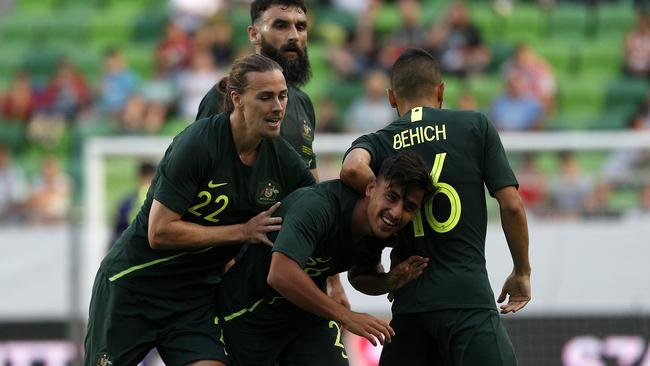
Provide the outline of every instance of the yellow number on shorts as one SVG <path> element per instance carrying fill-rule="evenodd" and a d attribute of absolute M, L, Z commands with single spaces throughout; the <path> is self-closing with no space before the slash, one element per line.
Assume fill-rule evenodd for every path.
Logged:
<path fill-rule="evenodd" d="M 425 212 L 425 216 L 429 225 L 435 232 L 442 233 L 450 231 L 458 224 L 461 214 L 461 203 L 460 198 L 456 190 L 450 185 L 443 182 L 439 182 L 439 178 L 441 174 L 447 153 L 436 154 L 431 173 L 432 181 L 438 190 L 425 204 L 423 208 Z M 450 203 L 450 213 L 448 219 L 442 222 L 437 220 L 433 213 L 433 199 L 440 194 L 445 195 Z M 422 215 L 419 210 L 413 218 L 414 237 L 420 237 L 424 236 L 424 231 Z"/>
<path fill-rule="evenodd" d="M 329 328 L 334 328 L 335 326 L 337 330 L 337 334 L 334 346 L 342 348 L 341 354 L 342 358 L 347 359 L 348 359 L 348 357 L 345 351 L 345 347 L 341 342 L 341 333 L 340 328 L 338 323 L 334 321 L 330 321 L 329 324 Z"/>

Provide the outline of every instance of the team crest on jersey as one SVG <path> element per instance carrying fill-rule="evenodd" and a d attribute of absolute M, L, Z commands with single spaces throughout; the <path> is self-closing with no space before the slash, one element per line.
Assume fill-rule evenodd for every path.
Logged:
<path fill-rule="evenodd" d="M 273 181 L 269 180 L 262 184 L 258 188 L 258 196 L 257 200 L 259 204 L 265 205 L 272 204 L 276 202 L 279 194 L 280 194 L 280 185 Z"/>
<path fill-rule="evenodd" d="M 96 366 L 111 366 L 114 364 L 113 363 L 110 359 L 109 355 L 106 353 L 101 353 L 97 358 L 96 362 Z"/>
<path fill-rule="evenodd" d="M 305 141 L 309 142 L 313 141 L 314 136 L 313 135 L 313 129 L 311 128 L 306 120 L 302 120 L 302 136 Z"/>

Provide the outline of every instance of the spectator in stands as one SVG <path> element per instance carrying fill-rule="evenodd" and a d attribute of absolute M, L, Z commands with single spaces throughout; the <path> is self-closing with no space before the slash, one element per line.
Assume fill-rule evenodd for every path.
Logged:
<path fill-rule="evenodd" d="M 121 52 L 117 49 L 111 48 L 106 52 L 104 62 L 104 74 L 102 78 L 99 104 L 102 111 L 111 118 L 117 120 L 121 114 L 128 100 L 136 91 L 138 83 L 138 79 L 135 73 L 128 68 Z"/>
<path fill-rule="evenodd" d="M 30 77 L 26 70 L 18 70 L 9 88 L 5 94 L 0 94 L 0 116 L 4 119 L 17 121 L 25 123 L 28 122 L 35 110 L 36 104 L 36 96 L 31 84 Z"/>
<path fill-rule="evenodd" d="M 509 74 L 505 81 L 506 83 L 505 93 L 495 99 L 490 106 L 490 116 L 497 129 L 503 131 L 524 131 L 537 130 L 541 128 L 544 114 L 542 105 L 535 99 L 526 93 L 525 88 L 525 81 L 522 75 L 516 72 Z"/>
<path fill-rule="evenodd" d="M 207 49 L 212 55 L 215 66 L 219 68 L 226 68 L 232 63 L 234 51 L 232 45 L 232 25 L 225 16 L 217 16 L 205 25 L 198 29 L 194 38 L 196 49 Z"/>
<path fill-rule="evenodd" d="M 389 79 L 385 72 L 381 70 L 373 70 L 368 73 L 365 78 L 364 83 L 365 90 L 364 95 L 352 103 L 347 113 L 346 130 L 352 132 L 373 132 L 385 126 L 387 122 L 395 118 L 396 116 L 388 101 L 386 90 L 389 86 Z"/>
<path fill-rule="evenodd" d="M 177 24 L 188 34 L 194 34 L 199 27 L 209 18 L 215 14 L 229 3 L 229 1 L 217 0 L 211 0 L 207 1 L 203 0 L 169 0 L 169 7 L 172 19 Z"/>
<path fill-rule="evenodd" d="M 0 223 L 17 221 L 23 217 L 27 194 L 27 186 L 23 172 L 21 168 L 13 162 L 10 149 L 4 145 L 0 145 Z"/>
<path fill-rule="evenodd" d="M 584 216 L 590 218 L 616 218 L 621 214 L 611 206 L 610 202 L 611 194 L 611 185 L 605 181 L 598 181 L 587 196 L 585 202 L 585 207 Z"/>
<path fill-rule="evenodd" d="M 410 47 L 421 48 L 426 47 L 427 38 L 428 38 L 427 32 L 420 20 L 421 10 L 418 2 L 414 0 L 399 0 L 398 5 L 402 22 L 397 28 L 395 28 L 382 49 L 382 64 L 385 69 L 389 70 L 397 58 L 401 55 L 403 51 Z"/>
<path fill-rule="evenodd" d="M 68 121 L 75 121 L 78 115 L 84 108 L 88 107 L 91 101 L 91 92 L 84 76 L 69 60 L 64 58 L 60 61 L 54 74 L 43 92 L 43 99 L 42 110 L 47 114 L 60 117 Z"/>
<path fill-rule="evenodd" d="M 461 89 L 460 95 L 458 97 L 458 109 L 463 110 L 478 110 L 479 106 L 475 96 L 469 88 L 466 87 Z"/>
<path fill-rule="evenodd" d="M 139 163 L 138 171 L 137 186 L 135 190 L 120 200 L 119 204 L 113 232 L 113 237 L 110 243 L 114 243 L 135 217 L 144 202 L 156 169 L 156 165 L 150 162 L 143 161 Z"/>
<path fill-rule="evenodd" d="M 524 153 L 521 158 L 521 161 L 516 172 L 516 176 L 519 183 L 519 193 L 528 212 L 536 216 L 542 216 L 547 212 L 548 186 L 546 177 L 536 164 L 534 153 Z"/>
<path fill-rule="evenodd" d="M 174 84 L 164 76 L 162 70 L 157 69 L 152 78 L 144 81 L 140 90 L 140 94 L 142 98 L 147 105 L 144 121 L 144 131 L 150 133 L 154 133 L 158 132 L 166 120 L 168 115 L 175 107 L 177 99 L 177 91 Z"/>
<path fill-rule="evenodd" d="M 433 55 L 440 61 L 441 70 L 444 74 L 451 75 L 465 76 L 483 72 L 490 62 L 491 58 L 490 50 L 484 44 L 482 40 L 480 30 L 471 22 L 468 9 L 462 1 L 454 1 L 447 10 L 434 25 L 429 33 L 428 47 Z"/>
<path fill-rule="evenodd" d="M 589 178 L 581 171 L 573 153 L 571 152 L 561 152 L 559 155 L 561 162 L 560 171 L 560 175 L 553 180 L 550 191 L 551 202 L 551 213 L 555 218 L 562 219 L 578 219 L 585 211 L 586 199 L 592 188 L 592 184 Z"/>
<path fill-rule="evenodd" d="M 624 71 L 627 76 L 649 78 L 650 76 L 650 15 L 647 10 L 642 10 L 637 12 L 637 22 L 634 28 L 626 34 L 624 44 L 624 61 L 625 59 Z"/>
<path fill-rule="evenodd" d="M 522 76 L 525 93 L 539 101 L 547 114 L 553 110 L 556 93 L 556 82 L 551 68 L 548 63 L 533 50 L 528 44 L 523 43 L 518 45 L 512 58 L 504 65 L 503 72 L 504 78 L 508 78 L 511 74 L 516 73 Z"/>
<path fill-rule="evenodd" d="M 39 176 L 33 181 L 29 201 L 29 218 L 32 222 L 39 223 L 56 223 L 64 221 L 68 218 L 69 210 L 71 205 L 72 181 L 70 177 L 61 169 L 59 161 L 53 156 L 48 156 L 43 159 Z"/>
<path fill-rule="evenodd" d="M 342 132 L 342 124 L 340 120 L 338 104 L 331 96 L 327 95 L 320 99 L 315 106 L 316 118 L 318 122 L 316 126 L 316 131 L 323 133 L 338 133 Z"/>
<path fill-rule="evenodd" d="M 192 38 L 178 25 L 173 20 L 167 20 L 164 39 L 159 43 L 156 49 L 155 58 L 156 67 L 160 69 L 165 76 L 175 82 L 180 73 L 189 68 L 194 47 Z"/>
<path fill-rule="evenodd" d="M 650 183 L 646 183 L 642 188 L 640 194 L 639 192 L 638 206 L 626 213 L 625 218 L 631 220 L 642 222 L 647 224 L 648 220 L 650 220 Z"/>
<path fill-rule="evenodd" d="M 224 71 L 216 68 L 211 55 L 207 50 L 196 50 L 192 56 L 191 67 L 179 76 L 178 88 L 180 96 L 180 100 L 179 107 L 181 116 L 189 121 L 193 121 L 199 106 L 203 97 L 225 73 Z"/>
<path fill-rule="evenodd" d="M 375 30 L 375 22 L 377 15 L 381 8 L 381 1 L 373 0 L 368 2 L 367 7 L 357 19 L 355 27 L 350 33 L 341 26 L 330 24 L 322 29 L 322 34 L 327 47 L 327 51 L 325 57 L 331 66 L 340 78 L 345 80 L 356 79 L 360 76 L 364 75 L 367 71 L 373 68 L 379 67 L 379 54 L 381 47 L 378 37 Z"/>
<path fill-rule="evenodd" d="M 134 94 L 129 98 L 119 121 L 118 132 L 129 134 L 154 134 L 159 132 L 166 119 L 166 109 L 164 105 L 157 103 L 151 103 L 138 94 Z"/>
<path fill-rule="evenodd" d="M 611 152 L 603 164 L 602 174 L 604 179 L 612 184 L 628 184 L 632 183 L 637 175 L 635 172 L 644 169 L 650 170 L 650 151 L 646 149 L 622 149 Z M 629 119 L 628 130 L 637 132 L 650 130 L 650 93 L 648 99 L 649 100 Z"/>

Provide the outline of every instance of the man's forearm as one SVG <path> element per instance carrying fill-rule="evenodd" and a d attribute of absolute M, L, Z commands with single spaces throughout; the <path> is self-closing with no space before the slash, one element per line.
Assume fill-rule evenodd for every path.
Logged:
<path fill-rule="evenodd" d="M 354 288 L 365 294 L 373 296 L 385 294 L 393 290 L 390 286 L 391 286 L 388 275 L 384 270 L 382 265 L 378 265 L 374 272 L 365 268 L 357 268 L 353 267 L 348 273 L 348 279 Z"/>
<path fill-rule="evenodd" d="M 342 322 L 345 314 L 348 310 L 342 305 L 329 298 L 293 260 L 281 253 L 275 252 L 273 255 L 267 280 L 269 285 L 288 300 L 303 309 L 323 318 Z"/>
<path fill-rule="evenodd" d="M 509 248 L 512 258 L 514 267 L 514 271 L 518 274 L 529 275 L 531 270 L 529 259 L 529 241 L 527 223 L 523 202 L 519 204 L 515 203 L 508 206 L 502 206 L 500 210 L 502 226 Z"/>

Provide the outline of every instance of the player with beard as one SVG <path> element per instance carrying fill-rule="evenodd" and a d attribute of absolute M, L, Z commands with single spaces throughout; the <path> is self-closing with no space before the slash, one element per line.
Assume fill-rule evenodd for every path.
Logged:
<path fill-rule="evenodd" d="M 299 88 L 310 80 L 311 72 L 307 48 L 308 33 L 307 10 L 303 0 L 254 0 L 250 7 L 251 24 L 247 29 L 249 40 L 255 47 L 256 52 L 273 59 L 282 67 L 289 91 L 285 116 L 283 120 L 280 135 L 291 145 L 307 164 L 317 182 L 316 157 L 312 147 L 315 128 L 315 113 L 310 97 Z M 223 110 L 224 96 L 219 90 L 218 86 L 214 86 L 204 97 L 199 106 L 197 120 L 219 113 Z M 350 305 L 337 274 L 328 279 L 328 294 L 336 301 L 350 309 Z"/>
<path fill-rule="evenodd" d="M 290 143 L 308 165 L 317 180 L 316 161 L 312 148 L 315 126 L 315 115 L 312 103 L 308 95 L 298 88 L 310 80 L 311 72 L 307 49 L 307 10 L 303 0 L 257 0 L 252 2 L 250 7 L 251 23 L 247 29 L 249 40 L 255 47 L 256 52 L 268 57 L 279 63 L 283 69 L 286 81 L 289 87 L 289 98 L 286 112 L 281 131 L 281 136 Z M 196 119 L 201 119 L 219 113 L 223 110 L 223 95 L 216 84 L 201 101 Z"/>

